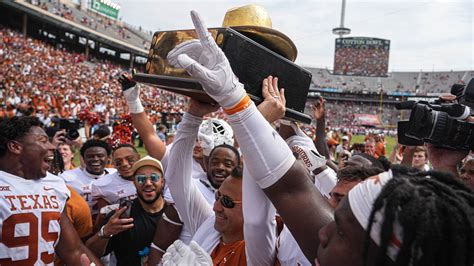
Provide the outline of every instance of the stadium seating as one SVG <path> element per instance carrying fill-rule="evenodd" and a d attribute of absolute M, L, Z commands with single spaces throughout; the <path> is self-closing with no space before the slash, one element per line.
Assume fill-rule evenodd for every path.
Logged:
<path fill-rule="evenodd" d="M 40 7 L 46 6 L 44 9 L 51 13 L 71 20 L 82 25 L 83 25 L 114 38 L 124 41 L 138 47 L 145 49 L 149 49 L 151 39 L 152 35 L 146 32 L 141 31 L 138 29 L 134 29 L 130 26 L 119 21 L 114 21 L 110 19 L 107 19 L 90 11 L 84 11 L 80 10 L 75 7 L 56 2 L 42 1 L 39 4 Z"/>
<path fill-rule="evenodd" d="M 430 93 L 446 93 L 450 91 L 452 85 L 456 83 L 466 84 L 474 75 L 474 71 L 460 71 L 438 72 L 393 72 L 389 73 L 389 77 L 368 77 L 354 76 L 332 75 L 330 70 L 321 68 L 314 68 L 306 67 L 313 74 L 312 87 L 322 89 L 333 89 L 340 92 L 367 93 L 378 93 L 382 88 L 385 93 L 403 92 L 422 95 Z"/>

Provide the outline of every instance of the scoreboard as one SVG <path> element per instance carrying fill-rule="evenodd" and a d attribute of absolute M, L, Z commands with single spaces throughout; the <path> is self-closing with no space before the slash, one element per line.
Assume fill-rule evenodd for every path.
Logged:
<path fill-rule="evenodd" d="M 343 75 L 363 76 L 380 77 L 387 77 L 388 68 L 390 45 L 390 40 L 367 37 L 350 37 L 348 38 L 337 38 L 335 44 L 334 70 L 332 74 Z"/>

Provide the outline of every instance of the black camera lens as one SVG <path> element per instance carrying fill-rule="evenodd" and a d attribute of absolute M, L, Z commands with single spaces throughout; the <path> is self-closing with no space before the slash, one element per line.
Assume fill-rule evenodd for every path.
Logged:
<path fill-rule="evenodd" d="M 436 117 L 437 111 L 433 110 L 426 105 L 417 104 L 413 109 L 410 116 L 409 122 L 406 131 L 407 136 L 418 139 L 424 139 L 429 137 L 432 131 L 432 129 L 436 121 Z"/>
<path fill-rule="evenodd" d="M 66 136 L 69 140 L 73 140 L 72 141 L 77 139 L 80 136 L 78 130 L 68 130 Z"/>

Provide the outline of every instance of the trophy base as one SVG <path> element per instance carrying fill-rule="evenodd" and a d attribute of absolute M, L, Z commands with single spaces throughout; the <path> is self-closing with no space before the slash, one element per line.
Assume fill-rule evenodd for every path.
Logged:
<path fill-rule="evenodd" d="M 193 99 L 201 102 L 210 103 L 216 103 L 203 89 L 200 83 L 192 79 L 186 78 L 141 73 L 135 73 L 133 76 L 133 80 L 148 85 L 169 91 L 188 96 Z M 309 115 L 299 112 L 287 107 L 285 114 L 285 119 L 308 124 L 312 123 Z M 248 94 L 251 99 L 257 104 L 261 103 L 263 100 L 262 98 L 251 94 Z"/>

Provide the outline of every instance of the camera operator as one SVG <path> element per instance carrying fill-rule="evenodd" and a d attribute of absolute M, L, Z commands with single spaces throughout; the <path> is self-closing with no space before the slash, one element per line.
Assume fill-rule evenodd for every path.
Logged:
<path fill-rule="evenodd" d="M 474 108 L 474 78 L 466 85 L 454 84 L 451 89 L 451 94 L 444 94 L 437 100 L 432 102 L 420 101 L 410 101 L 397 104 L 397 109 L 404 109 L 411 110 L 409 121 L 400 121 L 398 125 L 398 137 L 399 143 L 408 145 L 403 158 L 403 163 L 407 163 L 409 160 L 414 164 L 417 159 L 418 148 L 413 146 L 421 145 L 425 144 L 428 149 L 428 156 L 429 157 L 434 169 L 449 172 L 460 178 L 459 169 L 463 170 L 463 178 L 468 179 L 466 173 L 469 172 L 470 163 L 465 167 L 461 166 L 461 162 L 465 159 L 469 152 L 474 150 L 474 117 L 471 109 Z"/>

